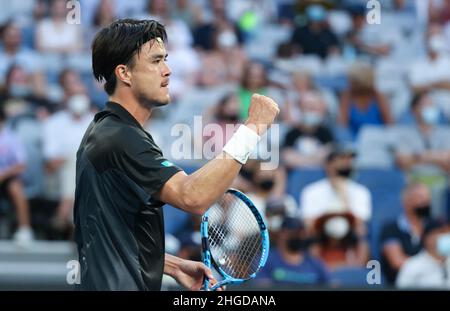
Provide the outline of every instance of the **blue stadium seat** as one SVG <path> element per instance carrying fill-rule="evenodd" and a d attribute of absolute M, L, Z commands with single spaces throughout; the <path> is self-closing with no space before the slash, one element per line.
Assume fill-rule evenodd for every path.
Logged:
<path fill-rule="evenodd" d="M 372 217 L 369 226 L 369 234 L 371 254 L 371 259 L 379 259 L 378 239 L 381 232 L 382 227 L 386 222 L 394 220 L 402 213 L 401 192 L 406 183 L 405 175 L 400 170 L 392 169 L 366 169 L 362 170 L 359 170 L 356 177 L 356 181 L 364 185 L 370 190 L 372 197 Z"/>
<path fill-rule="evenodd" d="M 165 232 L 169 234 L 175 235 L 183 229 L 190 218 L 189 214 L 185 212 L 170 205 L 164 205 L 164 214 Z M 188 174 L 192 173 L 200 167 L 191 166 L 193 167 L 182 166 L 183 170 Z"/>
<path fill-rule="evenodd" d="M 346 288 L 356 288 L 378 286 L 383 285 L 384 281 L 382 275 L 380 281 L 381 284 L 368 284 L 367 279 L 368 274 L 370 270 L 363 267 L 344 267 L 334 271 L 330 273 L 330 283 L 336 286 Z"/>
<path fill-rule="evenodd" d="M 292 171 L 288 174 L 287 187 L 287 193 L 292 195 L 295 199 L 298 204 L 299 202 L 300 195 L 304 187 L 325 177 L 325 173 L 323 169 L 298 169 Z"/>

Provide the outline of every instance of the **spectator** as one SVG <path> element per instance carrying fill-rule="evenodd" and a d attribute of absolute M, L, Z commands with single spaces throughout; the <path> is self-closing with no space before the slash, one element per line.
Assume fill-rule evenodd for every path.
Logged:
<path fill-rule="evenodd" d="M 352 19 L 352 23 L 353 27 L 347 35 L 347 41 L 351 44 L 358 54 L 368 55 L 376 57 L 388 55 L 392 49 L 391 45 L 383 40 L 383 37 L 380 31 L 370 31 L 375 28 L 366 22 L 366 9 L 365 5 L 355 5 L 350 7 L 350 12 Z"/>
<path fill-rule="evenodd" d="M 268 260 L 265 267 L 261 271 L 257 278 L 257 282 L 261 285 L 269 283 L 278 286 L 282 285 L 289 286 L 297 285 L 298 286 L 309 286 L 326 285 L 330 279 L 327 270 L 321 261 L 317 258 L 309 253 L 308 249 L 310 244 L 310 240 L 301 222 L 296 218 L 287 217 L 283 221 L 277 240 L 277 247 L 271 250 Z"/>
<path fill-rule="evenodd" d="M 114 6 L 113 0 L 101 0 L 96 9 L 93 18 L 93 26 L 98 30 L 104 27 L 105 27 L 111 23 L 116 19 L 115 15 Z"/>
<path fill-rule="evenodd" d="M 113 0 L 100 0 L 97 4 L 93 11 L 92 18 L 89 27 L 85 27 L 83 35 L 85 39 L 85 46 L 89 48 L 93 40 L 96 33 L 101 29 L 116 20 L 116 16 L 114 4 Z"/>
<path fill-rule="evenodd" d="M 408 259 L 400 269 L 396 282 L 396 286 L 403 289 L 408 288 L 435 289 L 450 289 L 450 280 L 448 276 L 450 272 L 450 224 L 437 221 L 432 221 L 425 226 L 422 239 L 424 247 L 424 250 Z"/>
<path fill-rule="evenodd" d="M 14 233 L 13 239 L 21 246 L 28 246 L 30 242 L 35 238 L 31 227 L 29 205 L 24 193 L 23 185 L 19 175 L 24 171 L 26 162 L 24 146 L 21 143 L 18 138 L 6 125 L 6 116 L 2 106 L 0 106 L 0 199 L 9 199 L 16 210 L 18 230 Z"/>
<path fill-rule="evenodd" d="M 263 169 L 263 162 L 256 160 L 255 168 L 252 173 L 251 186 L 247 193 L 248 197 L 250 198 L 262 215 L 266 215 L 266 208 L 269 200 L 276 198 L 280 200 L 286 201 L 291 199 L 289 195 L 285 194 L 285 185 L 286 175 L 283 167 L 278 167 L 277 169 L 267 170 Z"/>
<path fill-rule="evenodd" d="M 90 111 L 90 103 L 88 98 L 84 95 L 74 95 L 67 100 L 67 108 L 54 114 L 46 120 L 43 126 L 43 152 L 46 163 L 47 171 L 51 174 L 57 174 L 60 187 L 59 193 L 61 198 L 54 224 L 57 229 L 66 229 L 71 223 L 73 203 L 75 192 L 75 171 L 76 151 L 87 128 L 94 115 Z"/>
<path fill-rule="evenodd" d="M 182 20 L 188 25 L 191 30 L 200 22 L 201 16 L 201 8 L 195 3 L 191 1 L 187 0 L 176 0 L 174 5 L 171 10 L 172 14 L 172 18 Z"/>
<path fill-rule="evenodd" d="M 380 239 L 381 258 L 382 270 L 387 281 L 392 284 L 394 283 L 398 272 L 408 258 L 418 253 L 422 249 L 421 238 L 423 231 L 423 225 L 430 215 L 431 196 L 427 187 L 420 183 L 412 183 L 405 188 L 402 195 L 404 213 L 398 217 L 395 221 L 385 224 L 382 228 Z"/>
<path fill-rule="evenodd" d="M 193 33 L 194 37 L 194 45 L 200 53 L 200 59 L 202 60 L 201 67 L 203 70 L 199 72 L 199 77 L 198 84 L 201 86 L 216 86 L 228 83 L 235 83 L 240 80 L 247 57 L 241 45 L 242 41 L 241 36 L 236 25 L 230 21 L 226 15 L 225 8 L 223 0 L 211 1 L 212 16 L 210 21 L 205 21 L 196 28 Z"/>
<path fill-rule="evenodd" d="M 212 0 L 209 4 L 210 16 L 207 14 L 203 14 L 201 23 L 193 30 L 194 40 L 194 46 L 199 49 L 205 51 L 210 51 L 216 48 L 217 44 L 224 46 L 229 45 L 232 43 L 242 44 L 242 35 L 239 31 L 239 29 L 236 24 L 231 21 L 228 17 L 224 0 Z M 220 37 L 217 33 L 227 30 L 226 34 Z"/>
<path fill-rule="evenodd" d="M 364 263 L 367 260 L 369 251 L 366 239 L 367 233 L 367 223 L 370 219 L 372 210 L 371 195 L 369 191 L 366 187 L 351 180 L 350 177 L 352 173 L 354 153 L 352 151 L 340 146 L 336 146 L 326 158 L 325 169 L 328 177 L 311 184 L 305 187 L 300 196 L 300 214 L 308 230 L 316 233 L 318 219 L 331 213 L 340 214 L 350 214 L 354 219 L 352 221 L 358 244 L 356 253 L 357 257 L 352 262 Z"/>
<path fill-rule="evenodd" d="M 328 213 L 321 216 L 314 222 L 314 231 L 317 241 L 316 245 L 312 248 L 312 252 L 321 259 L 329 270 L 335 270 L 344 267 L 364 267 L 368 259 L 368 248 L 366 239 L 358 233 L 357 221 L 353 214 L 348 212 L 342 213 Z"/>
<path fill-rule="evenodd" d="M 230 139 L 239 123 L 239 105 L 237 97 L 234 93 L 228 93 L 223 96 L 217 105 L 206 111 L 204 115 L 205 125 L 202 135 L 202 139 L 195 139 L 194 144 L 201 142 L 202 144 L 201 150 L 204 150 L 211 153 L 211 158 L 219 154 L 226 142 Z"/>
<path fill-rule="evenodd" d="M 300 105 L 301 117 L 291 129 L 287 133 L 284 140 L 282 155 L 285 165 L 290 169 L 302 167 L 321 167 L 334 141 L 333 135 L 329 128 L 324 124 L 326 112 L 326 105 L 318 92 L 304 92 L 300 99 Z"/>
<path fill-rule="evenodd" d="M 326 10 L 321 5 L 310 5 L 306 10 L 308 21 L 305 26 L 298 26 L 294 31 L 291 39 L 292 43 L 296 45 L 303 54 L 311 54 L 316 55 L 323 59 L 327 58 L 327 55 L 339 53 L 339 43 L 337 38 L 330 28 L 326 20 L 327 16 Z"/>
<path fill-rule="evenodd" d="M 356 217 L 356 221 L 363 224 L 369 220 L 371 216 L 371 196 L 369 190 L 364 186 L 355 182 L 350 179 L 353 169 L 353 159 L 355 154 L 351 151 L 341 146 L 336 146 L 326 158 L 325 167 L 327 177 L 311 184 L 304 188 L 300 196 L 300 213 L 308 228 L 312 228 L 314 221 L 319 217 L 327 213 L 336 212 L 350 212 Z"/>
<path fill-rule="evenodd" d="M 240 119 L 245 120 L 248 115 L 248 111 L 250 104 L 250 100 L 253 93 L 258 93 L 266 96 L 268 91 L 267 88 L 269 84 L 265 68 L 261 63 L 255 62 L 249 62 L 244 68 L 238 95 L 240 106 Z"/>
<path fill-rule="evenodd" d="M 63 91 L 63 95 L 62 102 L 63 104 L 67 103 L 68 99 L 75 95 L 86 94 L 86 88 L 81 79 L 80 75 L 77 71 L 70 69 L 65 69 L 60 72 L 58 79 L 59 85 Z"/>
<path fill-rule="evenodd" d="M 39 63 L 40 63 L 39 56 L 33 51 L 24 47 L 22 40 L 21 28 L 17 24 L 12 21 L 9 21 L 1 28 L 2 47 L 0 51 L 0 81 L 4 82 L 8 69 L 14 64 L 19 64 L 30 73 L 34 73 L 41 70 Z"/>
<path fill-rule="evenodd" d="M 41 89 L 46 83 L 40 79 L 43 75 L 37 74 L 30 75 L 21 65 L 13 64 L 8 70 L 6 74 L 6 79 L 3 90 L 0 93 L 0 101 L 12 118 L 22 114 L 33 114 L 34 109 L 40 107 L 50 108 L 51 104 L 46 97 L 47 94 Z M 44 82 L 41 86 L 39 82 Z"/>
<path fill-rule="evenodd" d="M 447 175 L 450 170 L 450 146 L 448 138 L 450 134 L 450 128 L 437 125 L 440 115 L 440 110 L 434 102 L 431 96 L 426 93 L 416 94 L 411 103 L 411 108 L 416 124 L 408 127 L 399 127 L 396 132 L 394 142 L 396 159 L 397 163 L 401 169 L 408 173 L 411 180 L 421 181 L 432 189 L 433 213 L 442 213 L 443 204 L 441 198 L 445 190 L 447 181 Z"/>
<path fill-rule="evenodd" d="M 393 121 L 386 98 L 375 88 L 374 81 L 374 72 L 372 68 L 369 64 L 361 63 L 354 63 L 350 69 L 349 76 L 350 87 L 342 94 L 341 98 L 339 122 L 341 126 L 349 129 L 354 138 L 356 137 L 360 129 L 365 125 L 376 125 L 391 124 Z"/>
<path fill-rule="evenodd" d="M 429 25 L 426 38 L 427 38 L 426 47 L 427 54 L 426 58 L 419 58 L 413 61 L 411 65 L 408 78 L 413 90 L 416 94 L 427 92 L 431 92 L 436 101 L 443 109 L 448 119 L 450 116 L 450 73 L 444 68 L 448 68 L 450 64 L 449 50 L 447 40 L 443 34 L 442 27 L 438 24 L 433 23 Z"/>
<path fill-rule="evenodd" d="M 39 51 L 43 53 L 48 53 L 69 54 L 79 52 L 82 47 L 82 36 L 81 29 L 79 25 L 67 23 L 66 19 L 68 12 L 66 8 L 66 1 L 62 0 L 53 0 L 51 7 L 51 17 L 43 20 L 38 23 L 36 30 L 36 46 Z"/>

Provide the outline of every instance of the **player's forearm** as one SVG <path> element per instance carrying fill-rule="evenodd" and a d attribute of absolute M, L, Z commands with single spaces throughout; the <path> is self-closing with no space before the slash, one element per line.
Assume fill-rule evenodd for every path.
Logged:
<path fill-rule="evenodd" d="M 182 259 L 180 258 L 166 253 L 165 255 L 164 270 L 164 274 L 174 277 L 176 275 L 176 271 L 177 272 Z"/>
<path fill-rule="evenodd" d="M 223 153 L 192 174 L 187 177 L 182 190 L 182 195 L 185 199 L 185 202 L 190 211 L 197 214 L 203 214 L 214 202 L 218 200 L 231 185 L 236 176 L 237 176 L 242 165 L 234 159 L 228 158 L 230 157 Z"/>

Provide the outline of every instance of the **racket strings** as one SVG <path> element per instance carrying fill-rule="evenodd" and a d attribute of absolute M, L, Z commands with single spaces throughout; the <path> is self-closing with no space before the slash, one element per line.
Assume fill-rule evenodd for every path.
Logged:
<path fill-rule="evenodd" d="M 246 204 L 232 194 L 225 194 L 223 198 L 212 207 L 209 212 L 209 225 L 208 229 L 210 249 L 213 257 L 217 265 L 229 275 L 235 278 L 241 279 L 245 279 L 249 277 L 258 270 L 263 248 L 263 239 L 261 235 L 259 225 L 255 217 Z"/>

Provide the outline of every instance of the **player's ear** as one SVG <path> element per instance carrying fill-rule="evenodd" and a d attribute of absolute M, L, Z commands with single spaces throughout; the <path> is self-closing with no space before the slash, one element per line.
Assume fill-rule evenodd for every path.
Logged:
<path fill-rule="evenodd" d="M 128 66 L 124 65 L 125 64 L 121 64 L 115 67 L 115 73 L 117 77 L 117 79 L 121 81 L 129 86 L 131 85 L 131 73 Z"/>

